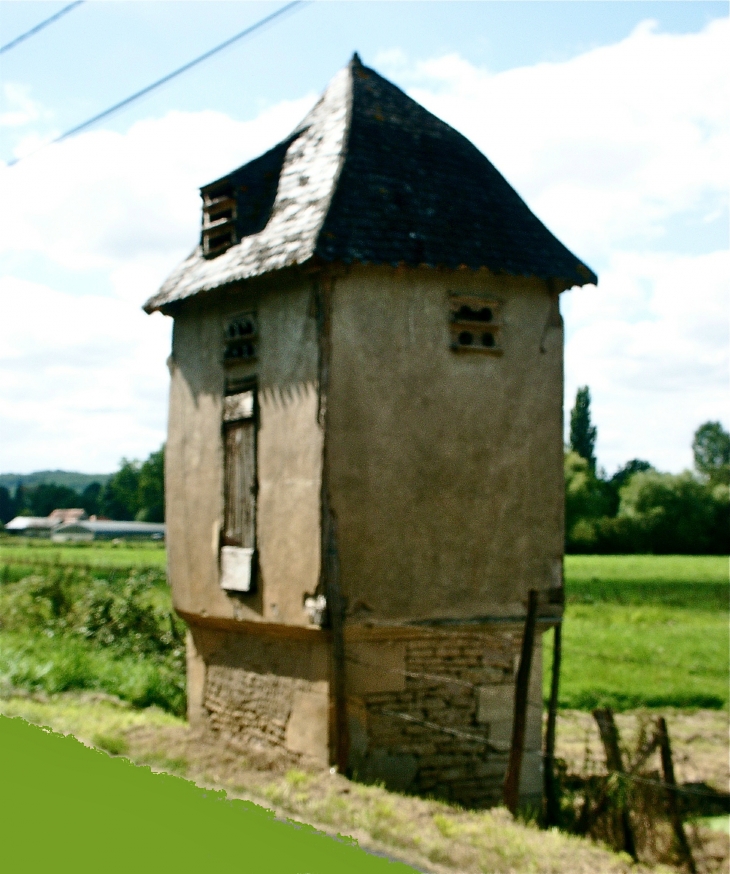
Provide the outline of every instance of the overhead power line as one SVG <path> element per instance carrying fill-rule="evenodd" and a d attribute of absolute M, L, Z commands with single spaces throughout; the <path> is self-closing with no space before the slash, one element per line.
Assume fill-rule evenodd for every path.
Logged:
<path fill-rule="evenodd" d="M 17 37 L 10 42 L 0 48 L 0 54 L 5 53 L 20 43 L 46 27 L 66 14 L 82 4 L 85 0 L 78 0 L 69 4 L 53 15 L 41 22 L 33 28 Z"/>
<path fill-rule="evenodd" d="M 148 86 L 144 88 L 89 119 L 65 132 L 28 155 L 10 160 L 7 166 L 12 166 L 49 145 L 53 145 L 73 136 L 123 108 L 221 51 L 231 45 L 265 26 L 277 18 L 291 11 L 295 8 L 306 4 L 307 0 L 294 0 L 286 5 L 191 61 Z"/>

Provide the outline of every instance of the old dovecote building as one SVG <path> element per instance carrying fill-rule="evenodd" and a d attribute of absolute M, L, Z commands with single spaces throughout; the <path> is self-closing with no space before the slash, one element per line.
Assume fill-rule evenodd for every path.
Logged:
<path fill-rule="evenodd" d="M 201 243 L 144 308 L 174 317 L 166 475 L 168 562 L 175 607 L 189 625 L 188 689 L 190 721 L 249 752 L 294 763 L 336 764 L 360 777 L 476 805 L 499 799 L 510 738 L 515 669 L 529 589 L 539 589 L 541 631 L 561 615 L 563 532 L 563 337 L 559 293 L 597 278 L 546 229 L 489 161 L 472 144 L 353 56 L 292 136 L 260 157 L 204 188 Z M 540 638 L 537 634 L 522 795 L 540 793 Z"/>

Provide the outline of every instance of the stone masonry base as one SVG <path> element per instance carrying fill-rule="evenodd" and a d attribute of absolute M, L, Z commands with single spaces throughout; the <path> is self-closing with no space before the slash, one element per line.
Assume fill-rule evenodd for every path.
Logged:
<path fill-rule="evenodd" d="M 393 790 L 443 798 L 471 808 L 500 804 L 512 728 L 514 688 L 522 631 L 518 625 L 494 625 L 436 629 L 407 628 L 347 630 L 345 667 L 348 693 L 349 771 L 354 778 L 369 782 L 380 781 Z M 192 627 L 187 651 L 190 723 L 213 734 L 257 764 L 326 767 L 333 761 L 333 704 L 331 697 L 330 643 L 327 634 L 314 632 L 303 639 L 268 633 L 264 628 L 244 633 Z M 537 803 L 541 795 L 541 642 L 538 634 L 533 660 L 525 749 L 520 790 L 522 803 Z"/>

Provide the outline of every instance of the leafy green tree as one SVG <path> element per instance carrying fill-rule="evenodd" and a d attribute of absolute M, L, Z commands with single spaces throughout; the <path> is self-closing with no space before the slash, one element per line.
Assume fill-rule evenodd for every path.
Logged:
<path fill-rule="evenodd" d="M 720 422 L 707 422 L 700 426 L 695 433 L 692 446 L 696 470 L 712 484 L 730 484 L 730 435 L 722 426 Z"/>
<path fill-rule="evenodd" d="M 142 465 L 139 472 L 138 496 L 140 509 L 138 510 L 136 518 L 140 521 L 157 522 L 164 522 L 164 446 L 158 451 L 152 453 Z"/>
<path fill-rule="evenodd" d="M 577 389 L 575 404 L 570 415 L 570 449 L 586 460 L 592 472 L 596 470 L 595 445 L 598 430 L 592 425 L 590 409 L 590 393 L 588 385 Z"/>
<path fill-rule="evenodd" d="M 8 489 L 4 486 L 0 486 L 0 523 L 6 523 L 16 516 L 15 507 L 15 503 L 12 498 Z"/>
<path fill-rule="evenodd" d="M 122 458 L 120 470 L 109 479 L 100 494 L 99 503 L 101 514 L 110 518 L 122 521 L 134 520 L 139 510 L 139 488 L 140 466 L 139 461 L 132 461 Z"/>
<path fill-rule="evenodd" d="M 100 513 L 100 496 L 102 489 L 101 483 L 96 482 L 92 482 L 82 491 L 79 501 L 79 505 L 85 510 L 88 515 L 95 515 Z"/>
<path fill-rule="evenodd" d="M 131 520 L 158 522 L 164 522 L 164 444 L 161 449 L 151 454 L 144 463 L 134 460 L 122 459 L 119 471 L 112 476 L 98 494 L 99 511 L 102 515 L 122 521 Z"/>
<path fill-rule="evenodd" d="M 20 481 L 15 490 L 14 496 L 15 514 L 16 516 L 23 515 L 28 516 L 32 515 L 29 505 L 27 490 Z"/>
<path fill-rule="evenodd" d="M 27 490 L 27 499 L 32 516 L 44 517 L 49 515 L 54 509 L 79 507 L 79 495 L 75 490 L 65 486 L 61 486 L 51 483 L 42 483 Z"/>
<path fill-rule="evenodd" d="M 654 469 L 649 462 L 638 459 L 632 459 L 623 465 L 607 482 L 607 492 L 609 496 L 609 502 L 608 515 L 612 516 L 616 516 L 618 512 L 620 501 L 620 490 L 631 478 L 634 474 Z"/>
<path fill-rule="evenodd" d="M 714 489 L 696 479 L 690 472 L 674 475 L 650 470 L 635 474 L 622 489 L 619 516 L 633 521 L 641 530 L 643 551 L 666 554 L 694 554 L 725 553 L 728 546 L 727 528 L 723 529 L 722 520 L 727 517 L 729 504 L 727 487 L 719 486 Z"/>
<path fill-rule="evenodd" d="M 596 521 L 607 514 L 609 507 L 609 498 L 605 484 L 598 479 L 588 460 L 574 451 L 570 451 L 565 454 L 564 466 L 565 488 L 566 495 L 565 514 L 566 548 L 570 551 L 594 551 L 596 544 Z"/>

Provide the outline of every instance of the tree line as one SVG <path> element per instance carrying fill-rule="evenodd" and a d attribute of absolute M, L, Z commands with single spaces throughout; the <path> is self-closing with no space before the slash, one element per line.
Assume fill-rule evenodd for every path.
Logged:
<path fill-rule="evenodd" d="M 12 494 L 7 487 L 0 486 L 0 522 L 4 523 L 19 515 L 45 517 L 55 509 L 82 507 L 89 515 L 95 515 L 121 521 L 134 520 L 152 522 L 164 522 L 164 446 L 152 454 L 143 462 L 122 458 L 119 470 L 104 484 L 93 482 L 79 492 L 67 486 L 50 483 L 44 483 L 29 487 L 19 484 Z"/>
<path fill-rule="evenodd" d="M 566 552 L 574 553 L 601 553 L 728 554 L 730 550 L 730 435 L 719 422 L 706 422 L 696 430 L 692 444 L 695 470 L 674 475 L 656 470 L 647 460 L 631 459 L 610 477 L 597 466 L 595 454 L 597 430 L 591 419 L 589 387 L 579 388 L 570 419 L 570 439 L 564 455 Z M 6 522 L 17 515 L 47 516 L 55 508 L 81 507 L 89 514 L 120 520 L 164 522 L 164 446 L 142 462 L 122 459 L 119 470 L 103 485 L 94 481 L 80 493 L 67 486 L 44 483 L 29 487 L 19 484 L 12 495 L 5 486 L 0 486 L 0 522 Z"/>
<path fill-rule="evenodd" d="M 695 432 L 693 442 L 694 470 L 676 474 L 663 473 L 655 469 L 649 462 L 639 459 L 630 460 L 610 477 L 596 466 L 595 447 L 597 431 L 591 420 L 589 387 L 578 389 L 570 420 L 570 441 L 565 453 L 566 529 L 566 551 L 572 553 L 728 554 L 730 550 L 730 435 L 719 422 L 705 422 Z"/>

